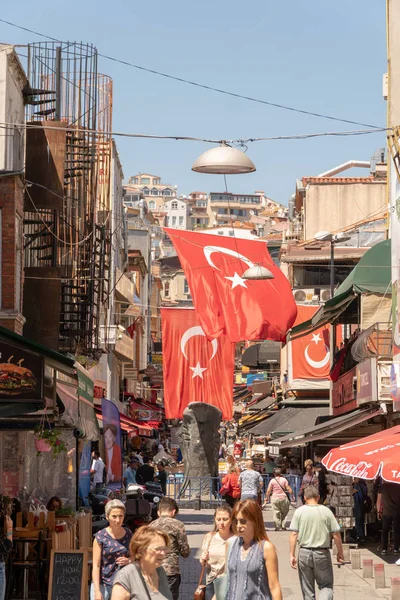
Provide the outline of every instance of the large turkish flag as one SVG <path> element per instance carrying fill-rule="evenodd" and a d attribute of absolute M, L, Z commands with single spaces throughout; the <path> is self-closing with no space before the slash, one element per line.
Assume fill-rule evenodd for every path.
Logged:
<path fill-rule="evenodd" d="M 269 340 L 285 341 L 287 332 L 294 323 L 297 312 L 290 283 L 279 268 L 274 263 L 268 251 L 266 242 L 236 238 L 218 237 L 214 235 L 166 228 L 178 255 L 190 289 L 196 313 L 203 329 L 209 339 L 218 337 L 224 334 L 233 342 L 244 340 Z M 246 269 L 255 265 L 262 265 L 271 271 L 275 278 L 268 280 L 245 280 L 242 276 Z"/>
<path fill-rule="evenodd" d="M 208 341 L 193 309 L 175 309 L 161 308 L 162 326 L 164 392 L 164 402 L 166 418 L 171 419 L 181 418 L 184 410 L 190 402 L 204 402 L 218 407 L 222 412 L 222 419 L 227 420 L 232 419 L 233 407 L 233 386 L 235 345 L 224 336 Z"/>
<path fill-rule="evenodd" d="M 328 324 L 308 334 L 291 341 L 292 363 L 292 373 L 293 379 L 328 379 L 330 370 L 330 325 Z M 297 305 L 298 313 L 295 325 L 297 325 L 312 318 L 320 306 L 305 306 Z M 337 328 L 337 342 L 340 343 L 341 339 L 341 328 Z"/>

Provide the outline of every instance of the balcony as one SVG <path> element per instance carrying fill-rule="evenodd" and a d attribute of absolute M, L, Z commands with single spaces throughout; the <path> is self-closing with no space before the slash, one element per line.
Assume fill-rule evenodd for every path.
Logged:
<path fill-rule="evenodd" d="M 115 291 L 117 300 L 124 303 L 129 304 L 133 303 L 135 287 L 132 281 L 117 268 L 115 278 L 116 276 L 116 286 Z"/>
<path fill-rule="evenodd" d="M 134 357 L 134 342 L 132 338 L 127 334 L 123 332 L 118 332 L 116 336 L 114 352 L 121 362 L 128 363 L 133 363 Z"/>

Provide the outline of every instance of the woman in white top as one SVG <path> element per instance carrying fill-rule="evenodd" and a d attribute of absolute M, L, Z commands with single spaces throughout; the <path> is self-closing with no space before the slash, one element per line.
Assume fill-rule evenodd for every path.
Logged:
<path fill-rule="evenodd" d="M 273 512 L 273 517 L 276 531 L 281 530 L 286 530 L 286 521 L 290 506 L 289 496 L 294 500 L 293 493 L 285 477 L 281 477 L 281 468 L 276 468 L 270 481 L 267 489 L 265 502 L 264 502 L 263 507 L 265 506 L 271 495 L 271 501 Z"/>
<path fill-rule="evenodd" d="M 227 504 L 217 508 L 214 514 L 214 530 L 206 535 L 203 542 L 200 563 L 208 566 L 208 572 L 206 578 L 205 600 L 212 600 L 215 594 L 214 586 L 214 582 L 216 578 L 224 574 L 225 569 L 226 551 L 226 542 L 234 535 L 232 529 L 232 509 Z"/>

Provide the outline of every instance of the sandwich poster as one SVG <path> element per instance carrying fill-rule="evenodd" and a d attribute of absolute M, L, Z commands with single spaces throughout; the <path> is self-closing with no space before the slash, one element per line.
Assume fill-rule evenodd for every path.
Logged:
<path fill-rule="evenodd" d="M 37 401 L 43 399 L 43 388 L 44 358 L 19 347 L 11 345 L 0 340 L 0 402 L 22 401 L 25 402 L 31 400 Z"/>

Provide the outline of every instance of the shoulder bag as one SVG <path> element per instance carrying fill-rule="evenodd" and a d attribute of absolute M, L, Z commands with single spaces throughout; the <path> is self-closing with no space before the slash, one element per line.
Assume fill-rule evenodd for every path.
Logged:
<path fill-rule="evenodd" d="M 142 572 L 140 568 L 136 563 L 135 565 L 137 570 L 143 586 L 145 590 L 146 594 L 148 600 L 151 600 L 151 596 L 146 582 L 143 576 Z"/>
<path fill-rule="evenodd" d="M 271 478 L 276 480 L 275 481 L 278 483 L 279 486 L 285 494 L 289 502 L 290 502 L 290 496 L 289 492 L 288 492 L 283 488 L 279 482 L 276 477 Z"/>
<path fill-rule="evenodd" d="M 204 600 L 205 598 L 205 591 L 206 585 L 202 583 L 206 567 L 206 563 L 202 567 L 201 573 L 200 575 L 199 582 L 194 594 L 194 600 Z M 207 551 L 209 552 L 211 542 L 215 534 L 215 531 L 210 537 L 210 538 Z"/>

